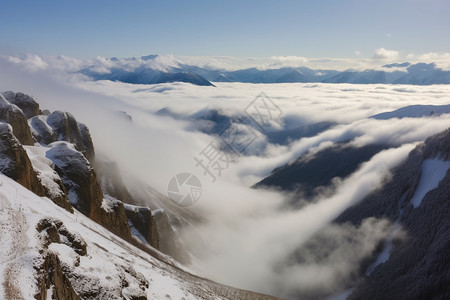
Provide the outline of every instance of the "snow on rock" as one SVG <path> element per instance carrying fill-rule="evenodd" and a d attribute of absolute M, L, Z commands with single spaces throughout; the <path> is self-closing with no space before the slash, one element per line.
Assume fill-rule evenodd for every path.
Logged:
<path fill-rule="evenodd" d="M 47 117 L 47 124 L 51 127 L 59 141 L 66 141 L 75 144 L 78 150 L 82 151 L 86 151 L 87 155 L 90 160 L 94 158 L 94 150 L 93 143 L 91 138 L 90 133 L 86 125 L 77 122 L 77 121 L 73 115 L 67 112 L 55 111 Z"/>
<path fill-rule="evenodd" d="M 61 172 L 61 177 L 68 191 L 70 203 L 84 212 L 85 209 L 88 213 L 89 209 L 79 206 L 84 204 L 80 202 L 81 196 L 79 192 L 81 181 L 86 180 L 90 177 L 89 175 L 92 170 L 90 164 L 80 151 L 77 151 L 74 145 L 66 142 L 56 142 L 49 145 L 50 149 L 46 151 L 46 157 L 54 163 Z"/>
<path fill-rule="evenodd" d="M 13 163 L 13 162 L 9 156 L 2 152 L 7 149 L 3 149 L 5 146 L 0 141 L 0 172 L 2 172 L 11 168 Z M 0 136 L 1 136 L 5 135 L 3 134 L 12 135 L 12 126 L 6 123 L 0 122 Z"/>
<path fill-rule="evenodd" d="M 0 299 L 22 298 L 33 299 L 35 295 L 44 290 L 54 294 L 53 286 L 39 287 L 38 276 L 51 276 L 44 274 L 38 275 L 37 271 L 43 263 L 45 255 L 56 254 L 61 262 L 61 269 L 65 277 L 79 296 L 84 299 L 137 299 L 144 296 L 148 299 L 183 299 L 187 300 L 200 299 L 271 299 L 274 298 L 229 288 L 195 276 L 152 256 L 128 243 L 77 211 L 73 214 L 54 204 L 50 199 L 37 196 L 6 176 L 0 174 L 0 235 L 2 243 L 0 250 Z M 86 252 L 77 252 L 77 246 L 70 242 L 71 237 L 81 237 L 86 246 Z M 49 245 L 43 244 L 42 235 L 46 229 L 46 236 L 51 236 Z"/>
<path fill-rule="evenodd" d="M 450 167 L 450 161 L 444 161 L 437 158 L 423 160 L 424 161 L 422 165 L 421 176 L 418 184 L 414 194 L 410 201 L 415 208 L 419 207 L 425 195 L 430 191 L 438 187 L 439 182 L 443 179 L 447 172 Z"/>
<path fill-rule="evenodd" d="M 47 116 L 43 115 L 38 115 L 28 120 L 29 125 L 31 129 L 33 136 L 36 140 L 38 142 L 43 145 L 47 145 L 58 140 L 55 133 L 51 127 L 51 126 L 47 124 Z"/>
<path fill-rule="evenodd" d="M 45 195 L 45 189 L 42 185 L 33 169 L 32 164 L 25 150 L 13 133 L 12 125 L 11 125 L 0 122 L 0 172 L 7 176 L 15 180 L 22 185 L 39 195 Z"/>
<path fill-rule="evenodd" d="M 11 91 L 7 91 L 1 93 L 9 102 L 19 107 L 23 112 L 26 117 L 29 118 L 33 117 L 41 113 L 40 108 L 39 110 L 39 105 L 36 100 L 36 98 L 23 93 L 17 92 L 19 93 L 15 93 Z"/>
<path fill-rule="evenodd" d="M 381 120 L 385 120 L 393 118 L 412 118 L 431 117 L 435 117 L 444 114 L 450 113 L 450 105 L 442 105 L 438 106 L 434 105 L 410 105 L 412 106 L 407 106 L 391 112 L 387 112 L 378 114 L 371 117 L 372 118 Z"/>
<path fill-rule="evenodd" d="M 101 207 L 104 210 L 109 213 L 114 211 L 114 208 L 120 201 L 106 194 L 104 194 L 104 196 Z"/>
<path fill-rule="evenodd" d="M 4 96 L 0 92 L 0 120 L 10 124 L 12 126 L 14 134 L 19 141 L 24 145 L 33 145 L 33 141 L 30 129 L 28 125 L 27 119 L 21 109 L 15 105 L 7 101 Z"/>
<path fill-rule="evenodd" d="M 51 148 L 44 147 L 34 146 L 24 146 L 25 149 L 35 171 L 42 184 L 47 190 L 50 198 L 64 197 L 65 193 L 63 189 L 62 182 L 60 177 L 53 168 L 53 164 L 51 160 L 45 157 L 45 153 Z"/>

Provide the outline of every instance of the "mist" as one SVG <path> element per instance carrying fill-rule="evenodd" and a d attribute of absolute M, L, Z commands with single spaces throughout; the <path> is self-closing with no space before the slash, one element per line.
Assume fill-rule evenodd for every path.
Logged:
<path fill-rule="evenodd" d="M 221 83 L 214 87 L 201 87 L 183 83 L 148 85 L 135 85 L 108 81 L 92 82 L 83 76 L 70 74 L 70 67 L 48 68 L 49 62 L 34 62 L 42 67 L 22 68 L 7 59 L 0 58 L 0 91 L 12 90 L 34 95 L 42 109 L 69 111 L 90 129 L 96 152 L 104 154 L 118 163 L 121 170 L 132 178 L 138 178 L 161 193 L 166 195 L 168 182 L 176 173 L 187 172 L 197 175 L 202 184 L 201 200 L 191 209 L 211 221 L 195 226 L 195 235 L 189 228 L 183 231 L 183 239 L 198 263 L 189 267 L 221 283 L 293 299 L 302 291 L 313 294 L 320 289 L 333 293 L 351 281 L 362 259 L 371 254 L 379 243 L 389 232 L 390 224 L 384 220 L 367 220 L 358 227 L 333 225 L 331 221 L 347 208 L 361 200 L 388 179 L 390 170 L 401 162 L 415 146 L 429 136 L 448 128 L 450 116 L 382 120 L 368 119 L 372 115 L 414 104 L 448 104 L 446 98 L 450 90 L 448 86 L 411 86 L 328 84 L 263 84 Z M 315 136 L 293 141 L 287 145 L 269 145 L 262 155 L 238 156 L 215 182 L 196 166 L 194 159 L 210 142 L 217 141 L 217 137 L 188 129 L 188 122 L 154 114 L 163 107 L 186 116 L 204 109 L 220 109 L 230 115 L 240 113 L 263 90 L 293 122 L 290 126 L 326 121 L 336 122 L 337 125 Z M 334 181 L 332 196 L 325 192 L 311 203 L 299 209 L 286 209 L 286 199 L 292 196 L 276 191 L 251 189 L 250 186 L 267 176 L 275 168 L 290 162 L 302 155 L 310 154 L 343 141 L 350 141 L 357 148 L 372 143 L 386 144 L 393 147 L 376 155 L 349 177 Z M 303 250 L 303 263 L 292 263 L 292 257 L 298 249 L 307 249 L 317 236 L 333 237 L 338 246 L 325 259 L 319 253 Z M 115 111 L 124 111 L 133 118 L 133 123 L 119 116 Z M 65 60 L 67 65 L 78 64 L 74 61 Z M 352 236 L 352 242 L 348 242 L 347 236 Z"/>

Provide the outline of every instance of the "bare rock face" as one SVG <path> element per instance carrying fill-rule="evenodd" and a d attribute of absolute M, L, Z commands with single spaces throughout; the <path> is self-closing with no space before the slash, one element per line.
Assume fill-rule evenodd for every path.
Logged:
<path fill-rule="evenodd" d="M 13 128 L 8 124 L 4 123 L 0 123 L 0 172 L 13 179 L 28 189 L 40 196 L 46 196 L 45 190 L 34 171 L 30 160 L 24 148 L 16 138 L 13 133 Z"/>
<path fill-rule="evenodd" d="M 104 205 L 103 194 L 95 172 L 87 158 L 71 144 L 66 142 L 56 142 L 49 145 L 51 149 L 47 151 L 46 155 L 55 165 L 55 169 L 60 176 L 67 190 L 70 203 L 81 212 L 93 220 L 102 225 L 116 234 L 126 239 L 131 238 L 126 216 L 125 210 L 121 202 L 113 205 L 108 204 Z"/>
<path fill-rule="evenodd" d="M 60 176 L 67 190 L 70 203 L 81 212 L 89 217 L 93 211 L 100 209 L 102 201 L 102 190 L 97 182 L 95 173 L 89 162 L 83 154 L 75 149 L 75 148 L 72 144 L 65 142 L 56 142 L 49 145 L 52 148 L 46 152 L 46 157 L 52 161 L 55 165 L 55 169 Z"/>
<path fill-rule="evenodd" d="M 57 137 L 55 133 L 51 127 L 47 124 L 47 116 L 43 115 L 39 115 L 33 117 L 28 121 L 31 128 L 31 131 L 34 139 L 39 143 L 43 145 L 47 145 L 57 141 Z"/>
<path fill-rule="evenodd" d="M 61 262 L 57 255 L 53 253 L 48 253 L 44 260 L 43 264 L 38 272 L 42 279 L 40 281 L 40 289 L 39 293 L 35 297 L 36 299 L 43 300 L 49 299 L 48 291 L 51 290 L 54 298 L 52 299 L 80 300 L 83 299 L 76 293 L 68 277 L 63 270 Z"/>
<path fill-rule="evenodd" d="M 101 224 L 117 235 L 127 240 L 129 240 L 131 236 L 130 229 L 128 222 L 126 211 L 124 205 L 121 201 L 108 199 L 103 199 L 102 206 L 101 205 L 102 210 L 97 214 L 91 216 L 92 219 L 100 224 Z"/>
<path fill-rule="evenodd" d="M 159 240 L 159 235 L 157 227 L 155 218 L 153 217 L 152 212 L 149 208 L 145 207 L 141 207 L 130 205 L 125 205 L 126 213 L 129 220 L 132 230 L 135 229 L 144 237 L 146 242 L 156 249 L 160 249 Z"/>
<path fill-rule="evenodd" d="M 33 145 L 33 141 L 30 129 L 28 125 L 27 119 L 20 108 L 13 104 L 7 101 L 1 93 L 0 96 L 0 121 L 4 121 L 12 126 L 13 132 L 22 145 Z"/>
<path fill-rule="evenodd" d="M 79 128 L 82 140 L 83 147 L 83 151 L 85 151 L 89 160 L 93 161 L 95 157 L 95 154 L 93 142 L 88 128 L 86 125 L 82 123 L 78 123 L 78 128 Z"/>
<path fill-rule="evenodd" d="M 76 292 L 72 285 L 65 269 L 62 265 L 60 260 L 56 254 L 51 252 L 45 252 L 44 262 L 38 271 L 38 277 L 40 277 L 40 291 L 36 296 L 37 299 L 48 300 L 48 290 L 51 290 L 55 299 L 71 299 L 76 300 L 81 299 Z M 87 256 L 87 245 L 80 235 L 69 232 L 64 225 L 61 220 L 50 218 L 44 218 L 39 221 L 36 227 L 43 246 L 46 250 L 51 243 L 64 244 L 72 248 L 77 255 L 82 256 Z"/>
<path fill-rule="evenodd" d="M 6 91 L 8 92 L 3 92 L 2 94 L 10 103 L 15 105 L 19 107 L 23 112 L 27 119 L 28 119 L 37 115 L 41 114 L 40 110 L 39 105 L 34 97 L 28 95 L 23 93 L 15 93 L 11 91 Z"/>
<path fill-rule="evenodd" d="M 57 140 L 62 141 L 66 141 L 75 144 L 78 150 L 85 151 L 89 160 L 93 161 L 95 155 L 92 140 L 88 128 L 83 124 L 77 122 L 73 115 L 67 112 L 55 111 L 48 116 L 46 122 L 52 129 L 56 136 Z"/>

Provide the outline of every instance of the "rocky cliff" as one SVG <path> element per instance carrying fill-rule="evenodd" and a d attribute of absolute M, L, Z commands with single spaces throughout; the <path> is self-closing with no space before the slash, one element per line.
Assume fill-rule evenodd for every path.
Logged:
<path fill-rule="evenodd" d="M 132 194 L 123 182 L 115 163 L 97 163 L 94 148 L 88 128 L 79 122 L 70 113 L 41 111 L 34 97 L 19 93 L 6 92 L 7 99 L 0 93 L 0 187 L 0 213 L 0 231 L 3 247 L 0 253 L 5 256 L 7 277 L 2 282 L 7 300 L 29 296 L 39 299 L 163 299 L 276 299 L 272 297 L 240 290 L 218 284 L 191 274 L 171 257 L 181 262 L 190 261 L 186 253 L 174 227 L 187 222 L 172 214 L 176 209 L 172 204 L 162 205 L 164 196 L 151 192 L 146 186 L 141 185 L 143 193 Z M 133 205 L 146 203 L 147 197 L 152 208 Z M 22 280 L 28 284 L 26 289 L 17 283 Z M 100 179 L 94 168 L 100 165 Z M 27 264 L 17 260 L 26 257 Z"/>
<path fill-rule="evenodd" d="M 96 159 L 94 145 L 88 127 L 80 122 L 69 112 L 41 110 L 35 98 L 25 94 L 8 91 L 0 94 L 0 115 L 1 143 L 0 148 L 2 159 L 1 172 L 17 181 L 38 195 L 47 196 L 60 206 L 72 212 L 73 207 L 119 236 L 133 243 L 137 242 L 132 236 L 145 236 L 144 242 L 182 261 L 181 248 L 172 239 L 179 241 L 168 220 L 157 225 L 151 209 L 144 207 L 137 208 L 137 216 L 131 211 L 126 211 L 123 202 L 133 205 L 138 202 L 142 204 L 147 203 L 146 196 L 136 199 L 131 195 L 123 182 L 117 164 L 104 158 Z M 133 235 L 130 230 L 130 224 L 134 231 Z M 99 177 L 95 169 L 100 171 Z"/>
<path fill-rule="evenodd" d="M 6 123 L 0 123 L 0 172 L 15 180 L 25 187 L 38 195 L 43 196 L 46 194 L 43 186 L 42 185 L 33 169 L 31 162 L 25 150 L 22 145 L 13 133 L 13 129 L 11 125 Z"/>

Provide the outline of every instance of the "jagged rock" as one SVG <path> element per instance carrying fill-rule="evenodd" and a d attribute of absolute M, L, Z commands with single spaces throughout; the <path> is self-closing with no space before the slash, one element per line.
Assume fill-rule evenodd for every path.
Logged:
<path fill-rule="evenodd" d="M 159 235 L 155 219 L 152 214 L 152 212 L 149 208 L 145 207 L 141 207 L 129 205 L 125 205 L 126 213 L 129 220 L 133 225 L 129 227 L 135 228 L 145 238 L 146 242 L 156 249 L 160 249 L 159 244 Z"/>
<path fill-rule="evenodd" d="M 73 115 L 67 112 L 55 111 L 48 116 L 46 121 L 48 125 L 52 128 L 56 136 L 58 141 L 66 141 L 75 144 L 78 150 L 85 151 L 87 156 L 89 160 L 93 161 L 94 157 L 94 149 L 91 137 L 88 128 L 83 124 L 77 122 Z"/>
<path fill-rule="evenodd" d="M 77 209 L 84 214 L 88 216 L 100 210 L 103 197 L 101 189 L 97 182 L 95 173 L 89 162 L 83 154 L 75 149 L 73 145 L 66 142 L 56 142 L 49 145 L 52 148 L 46 152 L 46 157 L 52 161 L 55 165 L 56 172 L 59 174 L 68 192 L 70 203 Z"/>
<path fill-rule="evenodd" d="M 30 129 L 28 125 L 27 119 L 20 108 L 13 104 L 7 101 L 0 92 L 0 121 L 4 121 L 12 126 L 14 134 L 20 142 L 21 144 L 26 145 L 33 145 L 33 141 Z"/>
<path fill-rule="evenodd" d="M 5 98 L 11 103 L 19 107 L 23 112 L 27 119 L 28 119 L 37 115 L 41 114 L 40 107 L 39 109 L 39 105 L 36 101 L 36 98 L 19 92 L 20 93 L 15 93 L 11 91 L 7 91 L 2 93 Z"/>
<path fill-rule="evenodd" d="M 43 264 L 38 272 L 41 278 L 40 283 L 40 291 L 35 297 L 36 299 L 43 300 L 47 300 L 48 298 L 47 291 L 51 289 L 53 295 L 52 299 L 78 300 L 82 299 L 74 290 L 70 281 L 63 270 L 60 260 L 56 254 L 49 252 L 46 257 Z"/>
<path fill-rule="evenodd" d="M 28 121 L 31 128 L 31 131 L 34 139 L 39 143 L 43 145 L 47 145 L 57 141 L 57 137 L 55 133 L 51 127 L 47 124 L 47 116 L 43 115 L 39 115 L 33 117 Z"/>
<path fill-rule="evenodd" d="M 40 220 L 36 226 L 37 231 L 40 233 L 43 245 L 46 249 L 52 243 L 61 243 L 66 245 L 72 248 L 78 255 L 85 256 L 87 255 L 87 247 L 86 243 L 82 237 L 78 234 L 74 233 L 68 231 L 61 220 L 52 218 L 45 218 Z"/>
<path fill-rule="evenodd" d="M 72 213 L 73 213 L 73 208 L 68 199 L 67 195 L 67 191 L 60 177 L 53 168 L 54 164 L 50 160 L 45 157 L 45 148 L 38 146 L 26 146 L 24 147 L 31 162 L 34 170 L 37 176 L 45 191 L 45 195 L 53 201 L 54 203 Z"/>
<path fill-rule="evenodd" d="M 14 135 L 12 127 L 8 124 L 0 123 L 0 172 L 13 179 L 28 189 L 40 196 L 46 196 L 45 190 L 34 171 L 30 160 L 26 151 Z"/>
<path fill-rule="evenodd" d="M 131 238 L 126 215 L 125 210 L 122 203 L 115 203 L 112 205 L 104 205 L 103 194 L 95 172 L 87 158 L 72 145 L 66 142 L 56 142 L 49 145 L 52 148 L 46 152 L 46 157 L 50 159 L 55 165 L 55 169 L 60 176 L 68 192 L 70 202 L 74 207 L 87 216 L 113 232 L 126 239 Z"/>
<path fill-rule="evenodd" d="M 92 216 L 91 218 L 104 226 L 117 235 L 127 240 L 129 240 L 131 236 L 130 229 L 128 222 L 126 211 L 124 205 L 121 201 L 108 199 L 103 199 L 102 206 L 102 211 L 97 215 Z"/>
<path fill-rule="evenodd" d="M 82 140 L 83 148 L 83 149 L 87 154 L 87 156 L 90 161 L 94 161 L 95 155 L 94 147 L 93 143 L 88 127 L 84 124 L 82 123 L 78 123 L 78 127 L 80 131 Z"/>

